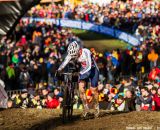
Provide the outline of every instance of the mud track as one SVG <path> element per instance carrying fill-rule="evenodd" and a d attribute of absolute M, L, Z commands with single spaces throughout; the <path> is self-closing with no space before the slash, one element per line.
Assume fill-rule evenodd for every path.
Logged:
<path fill-rule="evenodd" d="M 59 116 L 61 112 L 60 110 L 54 110 L 44 109 L 40 110 L 34 109 L 7 109 L 9 110 L 4 110 L 0 111 L 0 130 L 119 130 L 134 129 L 145 130 L 143 129 L 150 130 L 160 130 L 160 112 L 132 112 L 128 113 L 110 112 L 101 112 L 101 117 L 94 119 L 84 120 L 80 117 L 81 111 L 74 110 L 74 116 L 72 121 L 65 124 L 62 124 L 60 116 Z"/>

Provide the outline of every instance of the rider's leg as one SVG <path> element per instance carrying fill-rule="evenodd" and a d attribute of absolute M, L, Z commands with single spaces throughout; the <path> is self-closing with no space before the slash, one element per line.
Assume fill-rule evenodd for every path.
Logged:
<path fill-rule="evenodd" d="M 97 105 L 98 101 L 99 96 L 98 98 L 99 95 L 98 92 L 98 88 L 96 87 L 90 87 L 90 89 L 92 93 L 94 99 Z"/>
<path fill-rule="evenodd" d="M 91 80 L 91 85 L 90 89 L 92 92 L 92 93 L 94 100 L 94 107 L 96 110 L 95 116 L 98 116 L 99 114 L 99 104 L 98 97 L 99 99 L 98 88 L 99 74 L 99 72 L 95 67 L 92 71 L 93 75 L 94 76 L 90 78 Z"/>
<path fill-rule="evenodd" d="M 85 108 L 85 105 L 87 105 L 86 97 L 85 90 L 86 82 L 81 80 L 79 83 L 79 87 L 80 97 Z"/>
<path fill-rule="evenodd" d="M 98 117 L 99 115 L 99 99 L 98 88 L 96 87 L 90 87 L 91 93 L 92 91 L 93 99 L 94 106 L 93 106 L 95 110 L 95 114 L 94 112 L 95 117 Z"/>
<path fill-rule="evenodd" d="M 99 71 L 98 71 L 96 68 L 92 69 L 91 73 L 94 75 L 90 78 L 91 80 L 91 87 L 90 88 L 94 97 L 94 98 L 98 103 L 98 87 L 99 75 Z"/>

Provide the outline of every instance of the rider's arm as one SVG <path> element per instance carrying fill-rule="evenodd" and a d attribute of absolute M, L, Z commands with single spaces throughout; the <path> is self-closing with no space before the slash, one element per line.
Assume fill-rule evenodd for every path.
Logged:
<path fill-rule="evenodd" d="M 69 63 L 72 58 L 70 55 L 67 55 L 65 59 L 58 69 L 58 71 L 60 71 L 65 68 L 65 66 Z"/>
<path fill-rule="evenodd" d="M 83 54 L 84 54 L 85 59 L 86 57 L 86 67 L 82 70 L 80 72 L 81 75 L 85 74 L 87 72 L 91 69 L 91 63 L 92 65 L 91 60 L 91 55 L 90 51 L 86 50 L 84 50 Z"/>

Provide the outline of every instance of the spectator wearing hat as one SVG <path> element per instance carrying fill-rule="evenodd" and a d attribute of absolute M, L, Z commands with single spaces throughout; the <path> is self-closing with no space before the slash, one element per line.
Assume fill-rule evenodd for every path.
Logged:
<path fill-rule="evenodd" d="M 41 102 L 39 93 L 35 92 L 33 95 L 33 97 L 30 97 L 29 103 L 29 107 L 32 108 L 42 109 L 42 102 Z"/>
<path fill-rule="evenodd" d="M 24 109 L 28 107 L 29 102 L 28 93 L 27 89 L 23 89 L 21 95 L 20 94 L 21 106 L 20 107 Z"/>
<path fill-rule="evenodd" d="M 111 101 L 111 106 L 110 110 L 124 111 L 125 109 L 125 101 L 123 96 L 121 95 L 119 95 L 117 99 Z"/>

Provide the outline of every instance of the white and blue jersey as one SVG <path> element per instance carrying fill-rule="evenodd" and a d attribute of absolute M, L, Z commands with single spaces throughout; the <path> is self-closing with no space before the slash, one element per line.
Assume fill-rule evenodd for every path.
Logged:
<path fill-rule="evenodd" d="M 99 74 L 99 70 L 95 61 L 89 49 L 85 48 L 84 48 L 80 50 L 80 53 L 78 59 L 77 59 L 78 61 L 81 65 L 79 80 L 82 81 L 80 80 L 85 80 L 85 81 L 89 80 L 91 81 L 91 85 L 92 87 L 96 87 L 98 86 Z M 58 70 L 62 70 L 69 62 L 73 57 L 69 55 L 67 55 L 64 61 L 60 66 Z"/>

